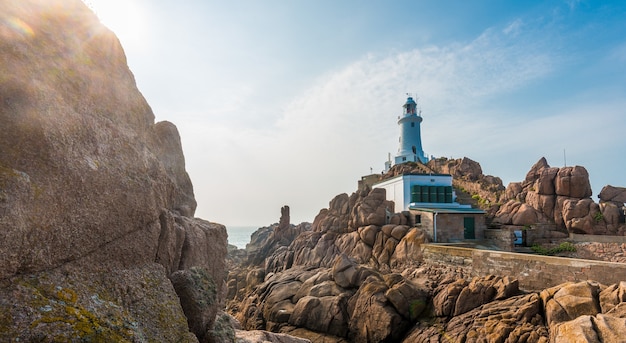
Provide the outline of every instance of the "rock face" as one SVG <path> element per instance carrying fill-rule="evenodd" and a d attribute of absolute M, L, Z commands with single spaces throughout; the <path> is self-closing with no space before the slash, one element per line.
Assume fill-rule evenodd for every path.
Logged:
<path fill-rule="evenodd" d="M 601 201 L 608 202 L 614 202 L 623 204 L 626 203 L 626 188 L 622 187 L 616 187 L 608 185 L 603 188 L 598 196 Z"/>
<path fill-rule="evenodd" d="M 457 190 L 457 196 L 461 197 L 466 192 L 472 199 L 467 199 L 475 205 L 485 210 L 489 216 L 493 216 L 497 210 L 497 204 L 502 200 L 505 190 L 501 178 L 490 175 L 484 175 L 481 167 L 479 163 L 469 158 L 465 157 L 460 159 L 455 159 L 439 158 L 430 160 L 427 165 L 433 172 L 449 174 L 453 176 L 453 185 Z"/>
<path fill-rule="evenodd" d="M 237 318 L 246 329 L 263 329 L 291 333 L 297 328 L 322 334 L 330 341 L 340 341 L 349 337 L 353 342 L 379 342 L 387 340 L 397 341 L 405 330 L 425 309 L 427 301 L 427 293 L 398 274 L 383 275 L 370 268 L 358 264 L 344 256 L 339 256 L 336 260 L 332 268 L 317 268 L 295 267 L 281 273 L 272 275 L 245 299 Z"/>
<path fill-rule="evenodd" d="M 396 213 L 389 216 L 383 211 L 389 206 L 381 192 L 361 184 L 354 194 L 340 194 L 330 201 L 329 207 L 320 211 L 309 230 L 300 231 L 288 245 L 277 244 L 281 236 L 274 233 L 275 228 L 261 228 L 252 238 L 273 249 L 258 250 L 256 243 L 251 246 L 257 255 L 242 268 L 234 269 L 229 276 L 229 310 L 241 323 L 243 328 L 286 333 L 318 342 L 338 343 L 355 342 L 572 342 L 578 336 L 580 342 L 620 342 L 626 316 L 626 296 L 622 284 L 607 286 L 588 281 L 576 284 L 564 284 L 539 292 L 520 291 L 518 282 L 514 277 L 493 275 L 477 276 L 470 266 L 453 266 L 422 258 L 422 244 L 426 241 L 424 233 L 419 227 L 411 227 L 406 214 Z M 537 195 L 550 195 L 557 204 L 556 198 L 570 200 L 572 195 L 588 195 L 588 187 L 576 185 L 586 173 L 579 168 L 571 168 L 559 176 L 559 168 L 550 168 L 544 160 L 528 173 L 529 182 L 519 183 L 507 190 L 506 196 L 531 198 L 530 185 L 538 189 Z M 532 207 L 533 202 L 512 201 L 507 203 L 509 220 L 520 223 L 541 221 L 545 214 Z M 584 198 L 557 212 L 566 221 L 576 217 L 592 206 L 590 199 Z M 479 170 L 472 163 L 466 162 L 469 167 L 462 170 L 481 179 Z M 556 180 L 560 180 L 559 192 L 566 195 L 557 195 Z M 549 199 L 538 199 L 537 203 L 550 204 Z"/>
<path fill-rule="evenodd" d="M 543 157 L 528 172 L 524 181 L 509 184 L 505 193 L 505 201 L 496 214 L 494 222 L 506 225 L 529 226 L 527 225 L 554 223 L 560 231 L 582 234 L 611 235 L 626 235 L 626 227 L 624 223 L 623 203 L 619 200 L 625 200 L 623 189 L 610 186 L 604 187 L 600 197 L 601 201 L 599 205 L 590 198 L 592 194 L 588 174 L 585 168 L 580 166 L 557 168 L 551 168 Z"/>
<path fill-rule="evenodd" d="M 80 0 L 26 0 L 0 3 L 2 22 L 14 24 L 0 26 L 0 65 L 2 69 L 0 84 L 0 121 L 3 125 L 0 140 L 0 278 L 0 311 L 3 315 L 0 339 L 19 338 L 24 341 L 60 339 L 94 339 L 104 334 L 124 340 L 146 339 L 152 341 L 194 341 L 168 276 L 180 269 L 201 268 L 214 282 L 220 295 L 225 273 L 226 235 L 224 226 L 193 218 L 196 206 L 191 181 L 186 173 L 179 135 L 175 126 L 167 122 L 154 123 L 154 115 L 137 88 L 118 40 Z M 99 321 L 102 330 L 81 331 L 81 320 Z M 64 302 L 73 308 L 65 312 L 59 308 Z"/>

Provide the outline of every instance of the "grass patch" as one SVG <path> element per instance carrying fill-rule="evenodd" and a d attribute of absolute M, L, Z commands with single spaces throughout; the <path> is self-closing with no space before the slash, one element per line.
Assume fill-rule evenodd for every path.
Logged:
<path fill-rule="evenodd" d="M 536 253 L 542 255 L 552 256 L 563 252 L 574 252 L 576 251 L 576 247 L 572 243 L 568 242 L 563 242 L 558 245 L 558 246 L 548 249 L 539 245 L 534 245 L 530 248 Z"/>

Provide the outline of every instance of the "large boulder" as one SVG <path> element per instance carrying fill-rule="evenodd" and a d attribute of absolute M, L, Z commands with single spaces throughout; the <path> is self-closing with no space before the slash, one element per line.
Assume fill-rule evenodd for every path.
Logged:
<path fill-rule="evenodd" d="M 626 203 L 626 187 L 616 187 L 609 185 L 603 187 L 598 196 L 601 201 L 622 203 Z"/>
<path fill-rule="evenodd" d="M 201 343 L 208 342 L 209 337 L 207 335 L 208 331 L 212 328 L 219 306 L 217 294 L 217 288 L 215 282 L 211 276 L 206 270 L 197 267 L 193 267 L 187 270 L 180 270 L 172 274 L 171 279 L 173 285 L 180 299 L 183 310 L 187 318 L 189 327 Z"/>
<path fill-rule="evenodd" d="M 549 334 L 543 323 L 543 319 L 541 315 L 541 300 L 535 292 L 530 294 L 514 296 L 509 298 L 490 302 L 457 316 L 452 317 L 449 322 L 437 322 L 433 325 L 425 325 L 419 323 L 413 327 L 407 336 L 403 338 L 402 342 L 510 342 L 548 343 Z"/>
<path fill-rule="evenodd" d="M 511 200 L 516 199 L 523 189 L 522 184 L 521 182 L 511 182 L 506 188 L 505 192 L 505 196 L 504 200 Z"/>
<path fill-rule="evenodd" d="M 534 187 L 537 193 L 543 195 L 556 195 L 555 184 L 555 179 L 559 171 L 559 168 L 554 167 L 542 168 L 537 179 Z"/>
<path fill-rule="evenodd" d="M 539 223 L 554 223 L 559 231 L 566 233 L 602 235 L 626 235 L 626 226 L 623 222 L 622 200 L 626 200 L 623 189 L 618 187 L 606 186 L 599 196 L 601 200 L 600 204 L 594 203 L 590 197 L 592 193 L 587 170 L 580 166 L 557 168 L 550 167 L 543 157 L 531 168 L 523 182 L 510 183 L 505 193 L 505 203 L 500 206 L 494 216 L 493 222 L 498 224 L 524 226 Z"/>
<path fill-rule="evenodd" d="M 540 294 L 545 308 L 546 320 L 549 325 L 572 320 L 584 315 L 594 315 L 600 313 L 600 306 L 598 300 L 600 289 L 599 284 L 588 282 L 581 282 L 577 283 L 567 283 L 544 290 Z"/>
<path fill-rule="evenodd" d="M 83 272 L 73 261 L 55 270 L 15 276 L 0 281 L 0 341 L 5 342 L 66 342 L 128 342 L 141 341 L 198 343 L 197 338 L 190 332 L 180 302 L 162 266 L 153 264 L 122 269 L 118 268 L 104 272 Z"/>
<path fill-rule="evenodd" d="M 588 172 L 583 166 L 574 166 L 572 167 L 566 167 L 560 168 L 555 178 L 555 191 L 557 195 L 575 198 L 586 198 L 592 195 L 591 185 L 590 185 Z"/>
<path fill-rule="evenodd" d="M 527 204 L 531 206 L 541 214 L 545 215 L 548 218 L 553 218 L 556 202 L 556 195 L 549 195 L 541 194 L 538 192 L 530 191 L 532 192 L 528 192 L 525 199 Z"/>
<path fill-rule="evenodd" d="M 394 207 L 392 202 L 386 200 L 386 191 L 381 188 L 374 188 L 365 195 L 361 195 L 361 199 L 352 208 L 349 221 L 348 226 L 354 229 L 364 226 L 373 225 L 381 226 L 386 224 L 386 216 L 387 212 Z"/>
<path fill-rule="evenodd" d="M 576 319 L 556 325 L 552 330 L 552 343 L 586 342 L 620 343 L 624 341 L 624 337 L 626 337 L 626 318 L 619 318 L 600 314 L 596 316 L 585 315 L 576 318 Z"/>
<path fill-rule="evenodd" d="M 459 279 L 446 285 L 438 291 L 433 300 L 434 313 L 438 316 L 458 316 L 484 304 L 488 303 L 495 300 L 502 300 L 516 295 L 520 292 L 518 286 L 518 281 L 507 277 L 502 278 L 498 276 L 491 275 L 483 277 L 476 277 L 468 284 L 464 279 Z"/>
<path fill-rule="evenodd" d="M 390 263 L 392 267 L 397 267 L 403 265 L 418 265 L 422 260 L 422 244 L 427 243 L 427 235 L 423 230 L 416 228 L 411 228 L 401 239 L 396 246 L 390 259 Z"/>
<path fill-rule="evenodd" d="M 351 295 L 344 293 L 334 296 L 331 295 L 318 297 L 316 296 L 307 296 L 300 298 L 294 308 L 293 312 L 290 317 L 289 322 L 292 325 L 306 328 L 310 330 L 340 337 L 346 337 L 348 333 L 348 323 L 349 317 L 347 311 L 348 300 Z"/>
<path fill-rule="evenodd" d="M 610 286 L 601 291 L 599 295 L 599 300 L 602 311 L 602 313 L 610 313 L 616 309 L 619 305 L 626 302 L 626 281 Z"/>
<path fill-rule="evenodd" d="M 33 283 L 32 294 L 45 294 L 50 303 L 36 305 L 18 297 L 1 297 L 0 312 L 7 313 L 19 308 L 14 314 L 15 324 L 0 331 L 1 339 L 19 337 L 21 341 L 81 340 L 80 320 L 90 320 L 105 325 L 107 310 L 89 312 L 101 305 L 130 313 L 130 330 L 150 341 L 190 341 L 189 331 L 158 319 L 164 316 L 176 321 L 184 315 L 180 306 L 169 302 L 176 294 L 167 277 L 177 270 L 195 266 L 203 268 L 216 280 L 217 292 L 221 294 L 226 248 L 226 231 L 224 226 L 193 218 L 196 207 L 191 180 L 186 172 L 180 137 L 175 126 L 167 122 L 155 123 L 152 110 L 137 88 L 119 41 L 80 0 L 25 0 L 0 3 L 2 18 L 14 25 L 3 25 L 0 31 L 0 63 L 1 69 L 0 100 L 0 186 L 0 279 L 7 280 L 35 277 L 42 280 L 41 287 L 53 287 L 51 293 Z M 101 329 L 112 339 L 128 338 L 127 327 L 118 322 Z M 133 303 L 114 296 L 107 290 L 126 287 L 136 293 Z M 23 326 L 17 317 L 44 308 L 40 321 Z M 58 312 L 53 302 L 70 297 L 72 310 Z M 108 289 L 92 290 L 80 284 L 92 284 L 107 277 Z M 13 284 L 2 283 L 0 293 L 13 292 Z M 56 294 L 55 288 L 71 290 Z M 97 340 L 97 336 L 89 336 L 84 340 Z M 126 271 L 134 276 L 125 279 Z"/>
<path fill-rule="evenodd" d="M 354 342 L 374 342 L 397 341 L 402 337 L 410 322 L 395 310 L 385 295 L 388 290 L 387 284 L 382 280 L 373 278 L 367 281 L 350 300 L 348 310 L 350 314 L 350 334 Z"/>
<path fill-rule="evenodd" d="M 453 315 L 454 313 L 458 297 L 467 285 L 467 281 L 463 279 L 459 279 L 455 281 L 450 283 L 449 283 L 438 292 L 433 299 L 434 315 L 441 317 L 448 317 Z"/>
<path fill-rule="evenodd" d="M 531 225 L 540 222 L 540 218 L 542 218 L 541 214 L 535 209 L 531 206 L 525 203 L 522 203 L 514 214 L 511 220 L 511 224 L 521 226 L 527 225 Z"/>
<path fill-rule="evenodd" d="M 341 232 L 347 228 L 351 210 L 357 196 L 356 193 L 349 197 L 345 192 L 336 196 L 329 202 L 329 208 L 320 210 L 320 213 L 315 218 L 313 222 L 312 229 L 314 231 L 321 232 L 325 232 L 329 231 L 334 232 Z"/>
<path fill-rule="evenodd" d="M 550 167 L 545 157 L 541 157 L 530 169 L 527 173 L 524 181 L 524 185 L 534 184 L 535 181 L 540 177 L 543 170 Z"/>

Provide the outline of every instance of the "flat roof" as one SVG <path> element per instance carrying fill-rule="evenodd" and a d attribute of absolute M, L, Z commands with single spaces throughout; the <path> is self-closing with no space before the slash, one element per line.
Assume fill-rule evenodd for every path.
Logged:
<path fill-rule="evenodd" d="M 452 176 L 451 174 L 435 173 L 422 173 L 406 172 L 408 173 L 403 173 L 398 176 L 411 175 L 421 175 L 438 176 Z"/>
<path fill-rule="evenodd" d="M 374 183 L 374 185 L 375 185 L 392 180 L 394 180 L 404 176 L 436 176 L 440 177 L 443 176 L 447 176 L 452 177 L 452 175 L 450 174 L 427 173 L 416 173 L 406 172 L 408 173 L 403 173 L 396 176 L 381 180 L 381 181 Z"/>
<path fill-rule="evenodd" d="M 437 213 L 445 213 L 452 214 L 456 213 L 461 214 L 483 214 L 487 213 L 484 210 L 472 208 L 437 208 L 417 207 L 413 207 L 409 206 L 409 210 L 416 210 L 424 212 Z"/>

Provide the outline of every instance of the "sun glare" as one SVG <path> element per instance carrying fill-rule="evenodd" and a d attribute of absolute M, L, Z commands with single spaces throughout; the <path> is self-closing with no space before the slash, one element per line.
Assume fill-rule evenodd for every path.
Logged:
<path fill-rule="evenodd" d="M 96 14 L 102 23 L 114 32 L 118 37 L 124 47 L 133 49 L 140 48 L 145 45 L 148 39 L 148 19 L 147 9 L 141 6 L 139 2 L 135 0 L 83 0 L 87 6 L 91 8 Z"/>

